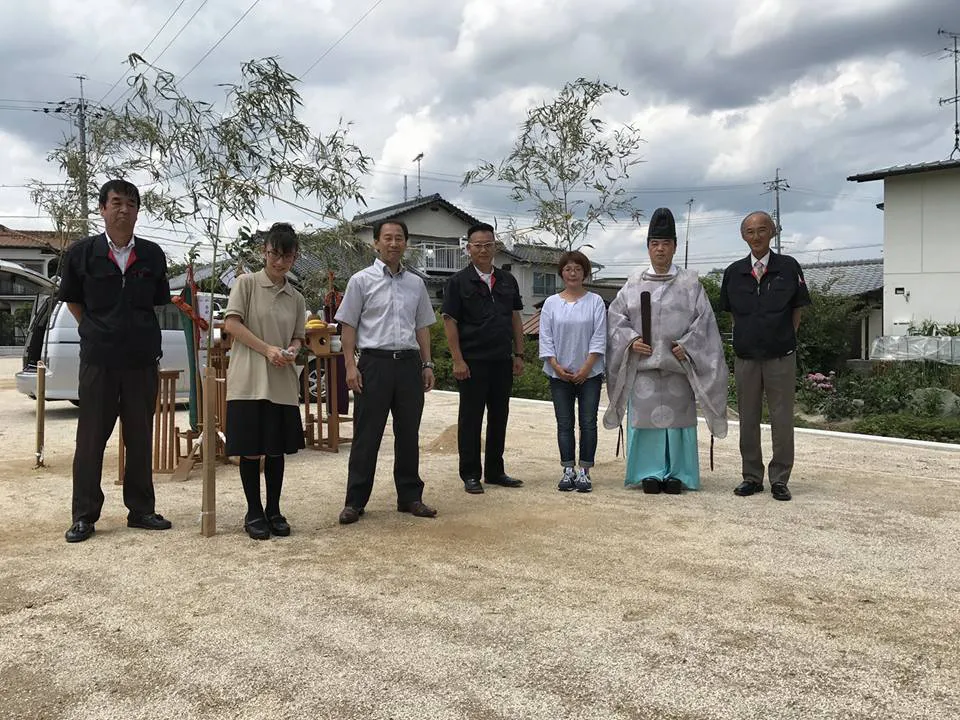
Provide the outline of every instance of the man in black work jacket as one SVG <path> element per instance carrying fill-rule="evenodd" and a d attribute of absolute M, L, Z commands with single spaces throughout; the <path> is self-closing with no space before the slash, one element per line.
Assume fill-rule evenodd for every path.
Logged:
<path fill-rule="evenodd" d="M 133 235 L 140 204 L 138 188 L 125 180 L 111 180 L 100 189 L 99 206 L 106 232 L 74 243 L 64 258 L 59 297 L 78 321 L 80 338 L 79 413 L 73 469 L 72 525 L 65 535 L 67 542 L 80 542 L 92 536 L 104 502 L 101 481 L 104 449 L 119 416 L 123 425 L 126 459 L 123 488 L 124 502 L 129 511 L 127 526 L 153 530 L 170 529 L 171 523 L 155 512 L 151 449 L 152 423 L 158 387 L 158 361 L 161 355 L 161 332 L 154 308 L 171 302 L 165 255 L 157 244 Z"/>
<path fill-rule="evenodd" d="M 770 242 L 776 231 L 772 218 L 766 212 L 752 212 L 741 222 L 741 235 L 751 249 L 750 255 L 731 264 L 724 272 L 720 297 L 721 309 L 732 313 L 735 372 L 740 428 L 740 446 L 743 480 L 734 491 L 738 496 L 748 496 L 763 490 L 764 469 L 760 441 L 760 429 L 762 398 L 766 395 L 770 419 L 773 453 L 768 468 L 772 497 L 786 502 L 792 498 L 788 486 L 794 460 L 794 403 L 796 379 L 796 334 L 800 324 L 801 308 L 811 303 L 800 264 L 791 257 L 770 252 Z"/>
<path fill-rule="evenodd" d="M 483 493 L 481 471 L 486 484 L 518 488 L 524 483 L 505 474 L 503 457 L 513 377 L 523 373 L 523 336 L 520 312 L 523 306 L 517 282 L 511 273 L 493 266 L 496 245 L 493 227 L 484 222 L 468 229 L 466 247 L 472 263 L 449 279 L 445 287 L 442 308 L 445 332 L 453 361 L 453 373 L 458 382 L 460 398 L 458 426 L 459 473 L 468 494 Z M 480 439 L 485 407 L 488 413 L 484 460 L 481 465 Z"/>

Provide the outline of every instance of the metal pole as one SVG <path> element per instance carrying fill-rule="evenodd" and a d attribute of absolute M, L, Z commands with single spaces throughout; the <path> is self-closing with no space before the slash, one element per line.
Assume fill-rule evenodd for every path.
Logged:
<path fill-rule="evenodd" d="M 688 266 L 689 250 L 689 239 L 690 223 L 692 211 L 693 198 L 688 200 L 688 212 L 685 236 L 684 268 L 686 270 Z"/>
<path fill-rule="evenodd" d="M 780 206 L 780 185 L 779 168 L 776 169 L 775 186 L 776 224 L 776 241 L 775 246 L 777 255 L 781 253 L 781 229 Z"/>
<path fill-rule="evenodd" d="M 78 107 L 78 127 L 80 151 L 79 189 L 82 221 L 80 226 L 82 237 L 89 236 L 89 228 L 88 221 L 90 213 L 89 204 L 87 139 L 86 134 L 86 107 L 83 86 L 84 75 L 77 75 L 80 85 L 80 101 Z"/>

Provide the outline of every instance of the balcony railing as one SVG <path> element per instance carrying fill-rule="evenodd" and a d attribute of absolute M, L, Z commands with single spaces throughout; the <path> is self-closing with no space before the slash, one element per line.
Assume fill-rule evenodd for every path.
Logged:
<path fill-rule="evenodd" d="M 445 271 L 455 272 L 465 267 L 468 259 L 459 247 L 429 246 L 414 246 L 422 259 L 422 266 L 424 270 Z"/>

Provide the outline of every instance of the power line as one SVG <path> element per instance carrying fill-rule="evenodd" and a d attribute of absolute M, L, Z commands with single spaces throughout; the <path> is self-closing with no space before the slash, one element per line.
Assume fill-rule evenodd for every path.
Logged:
<path fill-rule="evenodd" d="M 872 243 L 829 248 L 811 249 L 791 251 L 791 255 L 799 255 L 873 248 L 882 248 L 884 243 Z M 743 253 L 733 253 L 732 251 L 728 253 L 697 256 L 692 257 L 690 261 L 700 264 L 733 260 L 743 256 Z M 637 267 L 649 264 L 647 260 L 636 262 L 611 260 L 607 261 L 597 257 L 596 261 L 607 267 Z"/>
<path fill-rule="evenodd" d="M 308 74 L 347 37 L 384 1 L 382 0 L 376 0 L 366 12 L 346 31 L 330 46 L 301 74 L 299 79 L 302 81 L 304 77 Z"/>
<path fill-rule="evenodd" d="M 255 0 L 240 17 L 220 38 L 197 62 L 192 68 L 179 79 L 178 84 L 183 82 L 230 34 L 246 17 L 259 3 L 262 0 Z"/>
<path fill-rule="evenodd" d="M 185 4 L 186 0 L 181 0 L 176 7 L 170 14 L 159 29 L 154 35 L 141 52 L 141 55 L 145 54 L 160 35 L 166 28 L 183 5 Z M 108 91 L 98 100 L 98 104 L 102 103 L 106 97 L 110 95 L 116 87 L 127 75 L 128 70 L 125 70 L 123 74 L 111 85 Z"/>
<path fill-rule="evenodd" d="M 201 10 L 205 7 L 209 0 L 203 0 L 201 3 L 156 57 L 153 59 L 152 64 L 156 64 L 190 24 Z M 118 99 L 111 104 L 111 109 L 115 108 L 125 98 L 132 88 L 128 88 Z"/>

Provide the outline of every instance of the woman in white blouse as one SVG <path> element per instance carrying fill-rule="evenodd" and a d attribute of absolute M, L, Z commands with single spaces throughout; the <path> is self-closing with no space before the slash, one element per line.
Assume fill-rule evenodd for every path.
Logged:
<path fill-rule="evenodd" d="M 544 362 L 543 371 L 548 375 L 558 428 L 558 437 L 562 474 L 558 487 L 559 491 L 591 492 L 590 468 L 594 465 L 597 442 L 597 418 L 604 367 L 604 357 L 606 342 L 606 309 L 602 298 L 584 288 L 584 281 L 591 275 L 591 263 L 581 251 L 568 251 L 562 255 L 558 263 L 558 273 L 564 282 L 564 290 L 546 299 L 541 311 L 539 325 L 539 356 Z M 574 405 L 577 405 L 580 434 L 579 443 L 579 469 L 576 460 Z"/>

